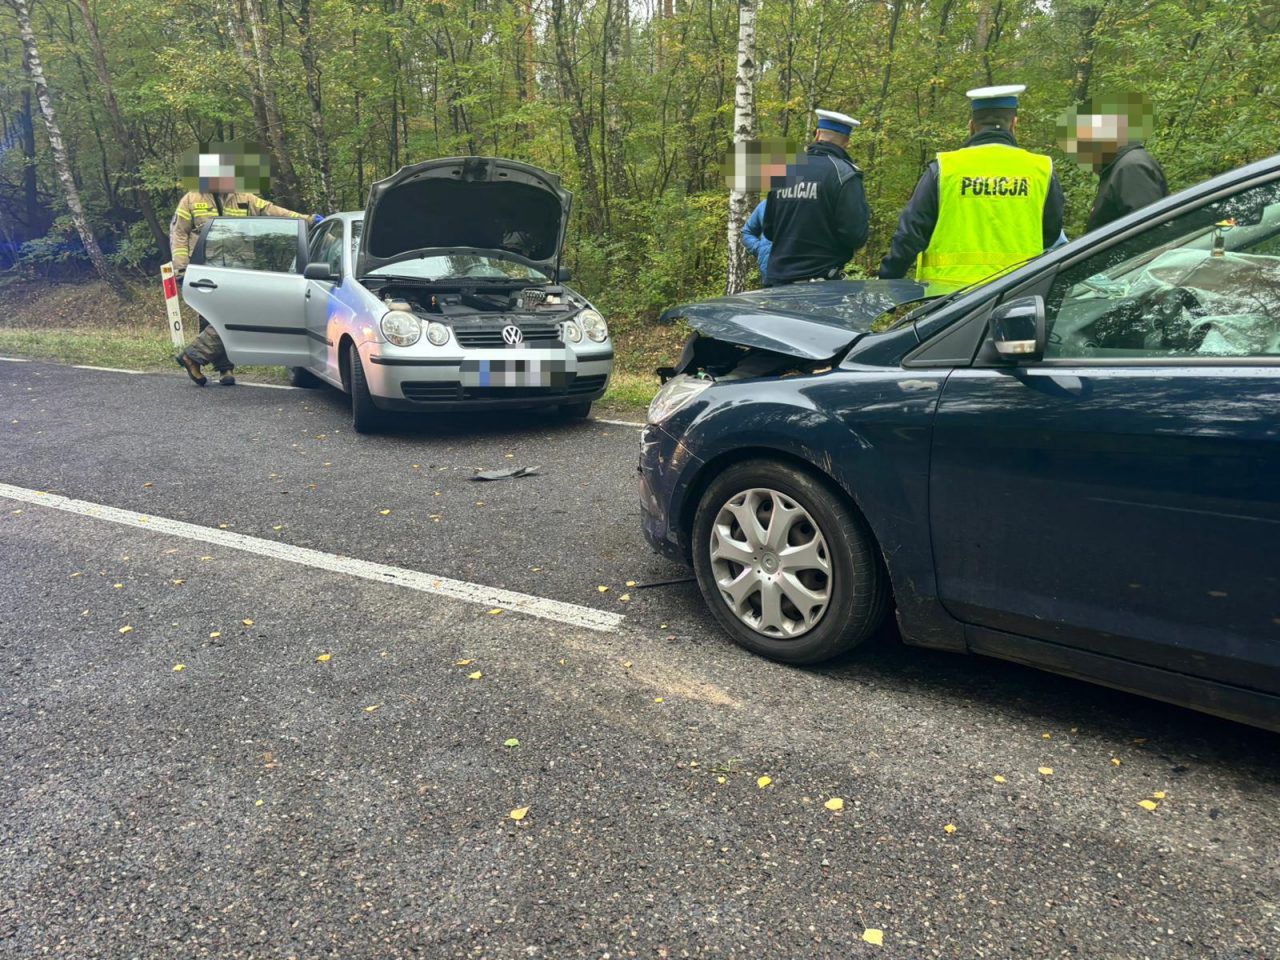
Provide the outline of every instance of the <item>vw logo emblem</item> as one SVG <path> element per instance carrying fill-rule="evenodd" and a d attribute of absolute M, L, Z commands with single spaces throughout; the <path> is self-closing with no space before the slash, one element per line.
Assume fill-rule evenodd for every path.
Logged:
<path fill-rule="evenodd" d="M 521 329 L 515 325 L 506 325 L 502 331 L 502 336 L 505 343 L 513 346 L 522 343 L 523 339 L 523 334 Z"/>

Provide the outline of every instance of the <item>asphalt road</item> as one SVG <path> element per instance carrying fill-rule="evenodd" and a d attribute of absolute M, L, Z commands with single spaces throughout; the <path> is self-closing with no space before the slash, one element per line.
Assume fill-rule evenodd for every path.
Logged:
<path fill-rule="evenodd" d="M 0 482 L 210 528 L 623 614 L 619 629 L 600 632 L 563 617 L 542 618 L 0 496 L 0 872 L 0 956 L 285 958 L 878 957 L 1270 958 L 1280 956 L 1280 743 L 1274 735 L 1011 665 L 903 648 L 892 635 L 824 670 L 789 670 L 742 653 L 713 630 L 691 585 L 642 590 L 625 586 L 683 575 L 646 550 L 635 517 L 636 430 L 597 422 L 562 425 L 537 416 L 409 424 L 392 436 L 356 437 L 334 393 L 191 386 L 178 375 L 118 375 L 38 363 L 0 363 Z M 469 481 L 474 469 L 537 464 L 544 476 L 489 485 Z"/>

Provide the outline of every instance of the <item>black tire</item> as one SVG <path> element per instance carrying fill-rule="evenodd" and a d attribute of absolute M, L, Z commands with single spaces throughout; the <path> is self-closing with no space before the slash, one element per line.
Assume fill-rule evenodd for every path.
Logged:
<path fill-rule="evenodd" d="M 887 577 L 876 542 L 867 525 L 843 495 L 816 474 L 784 462 L 752 459 L 729 467 L 709 484 L 699 503 L 692 533 L 694 569 L 700 589 L 713 615 L 729 635 L 743 647 L 768 658 L 796 665 L 814 664 L 832 658 L 863 642 L 878 629 L 889 603 Z M 812 628 L 792 638 L 771 637 L 754 629 L 735 614 L 716 583 L 711 560 L 711 534 L 719 512 L 735 495 L 757 488 L 772 489 L 806 509 L 826 543 L 830 566 L 828 605 Z"/>
<path fill-rule="evenodd" d="M 565 419 L 585 419 L 589 417 L 592 406 L 591 400 L 577 403 L 560 405 L 556 410 L 559 416 Z"/>
<path fill-rule="evenodd" d="M 305 368 L 295 366 L 288 368 L 289 380 L 290 384 L 296 387 L 306 389 L 316 389 L 326 385 L 325 383 Z"/>
<path fill-rule="evenodd" d="M 347 352 L 349 367 L 349 380 L 352 408 L 353 428 L 357 433 L 368 434 L 377 432 L 386 425 L 386 414 L 375 405 L 366 380 L 358 350 L 352 345 Z"/>

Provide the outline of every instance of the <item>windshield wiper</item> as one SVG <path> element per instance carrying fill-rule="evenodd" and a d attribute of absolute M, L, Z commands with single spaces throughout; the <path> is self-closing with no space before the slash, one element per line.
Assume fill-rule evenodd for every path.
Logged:
<path fill-rule="evenodd" d="M 982 278 L 956 290 L 942 297 L 928 301 L 897 320 L 887 329 L 895 329 L 924 315 L 932 312 L 964 296 L 995 278 L 1008 273 L 1030 262 L 1043 254 L 1042 253 L 1031 256 L 995 271 Z"/>

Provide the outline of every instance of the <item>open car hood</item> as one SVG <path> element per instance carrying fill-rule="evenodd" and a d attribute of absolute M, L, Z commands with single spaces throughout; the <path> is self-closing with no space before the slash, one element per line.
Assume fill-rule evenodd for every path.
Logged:
<path fill-rule="evenodd" d="M 683 319 L 700 335 L 727 342 L 809 360 L 827 360 L 845 351 L 859 337 L 870 330 L 877 319 L 904 304 L 944 295 L 957 289 L 954 285 L 924 284 L 906 280 L 847 280 L 787 285 L 675 307 L 664 313 L 663 320 Z"/>
<path fill-rule="evenodd" d="M 482 157 L 457 157 L 431 160 L 408 166 L 371 187 L 357 253 L 356 273 L 359 278 L 377 268 L 408 259 L 471 252 L 511 258 L 555 277 L 571 205 L 571 194 L 561 187 L 558 176 L 514 160 Z"/>

